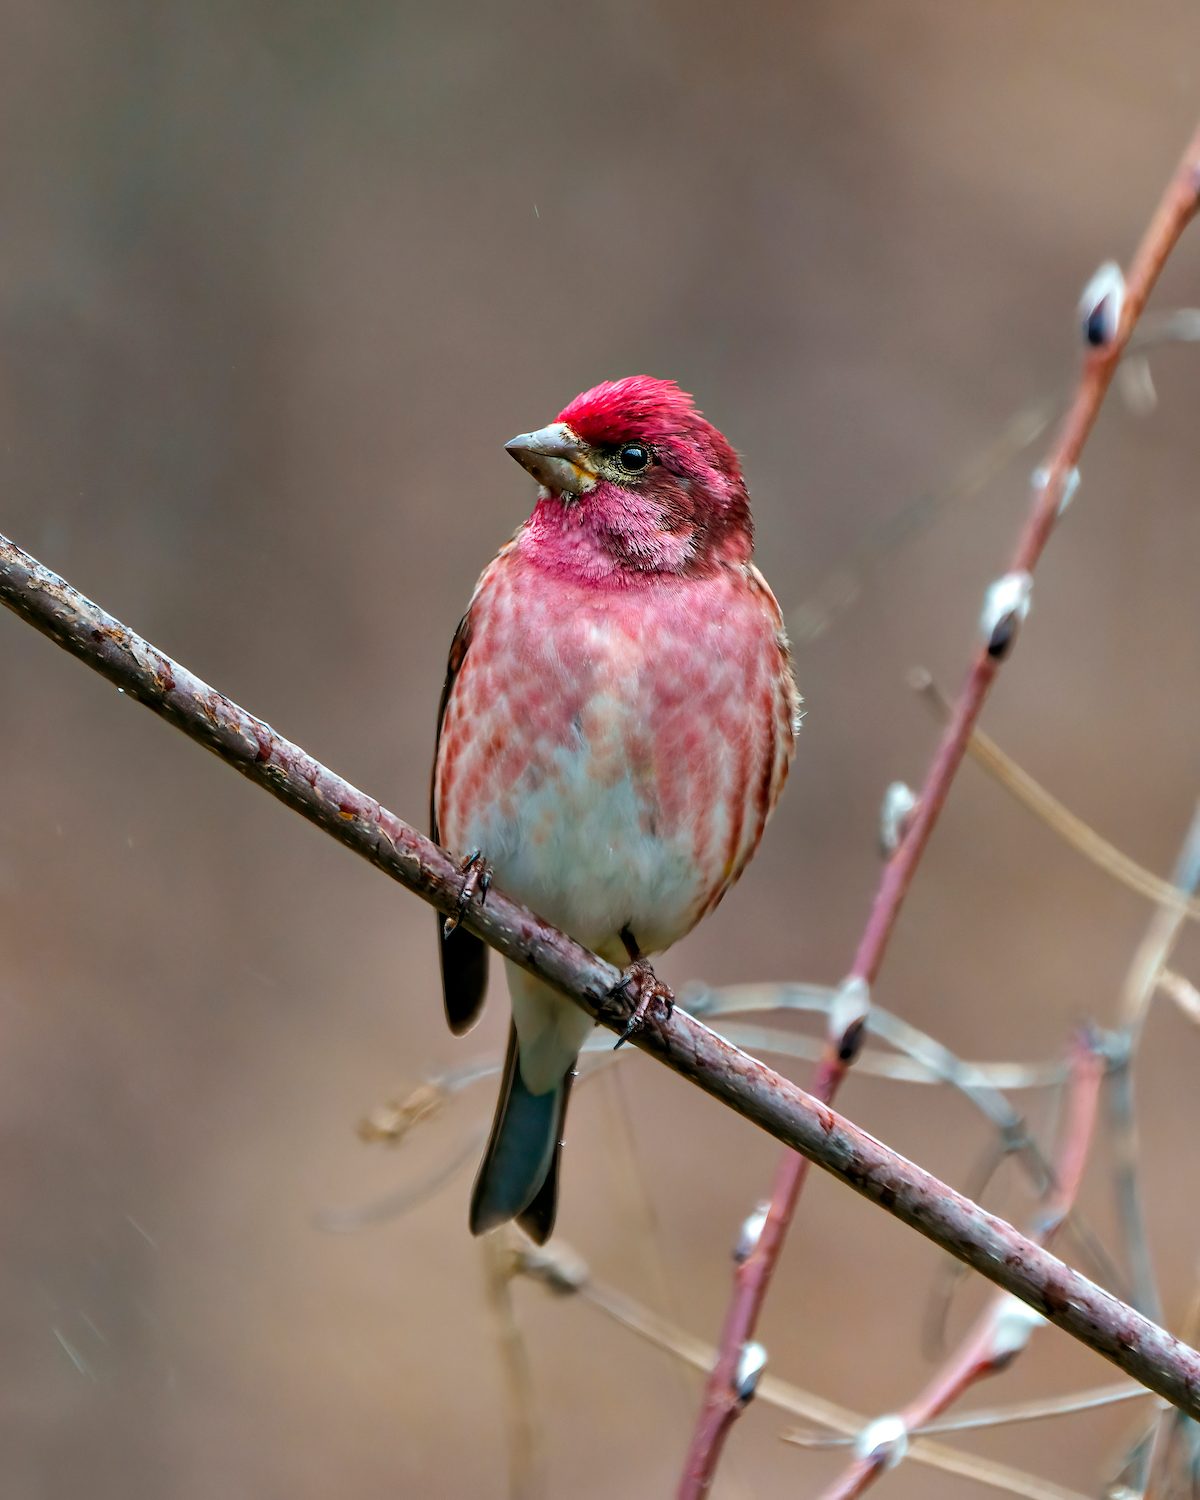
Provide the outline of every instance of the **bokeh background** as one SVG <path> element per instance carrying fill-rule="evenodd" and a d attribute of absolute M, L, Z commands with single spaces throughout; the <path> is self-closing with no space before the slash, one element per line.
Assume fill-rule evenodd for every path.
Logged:
<path fill-rule="evenodd" d="M 1078 291 L 1100 259 L 1127 256 L 1192 126 L 1200 93 L 1200 19 L 1193 4 L 682 3 L 149 3 L 5 0 L 0 10 L 0 528 L 195 670 L 409 818 L 421 821 L 445 647 L 478 571 L 531 505 L 530 483 L 500 448 L 597 379 L 643 370 L 679 378 L 747 456 L 763 567 L 789 611 L 1073 372 Z M 359 1143 L 353 1125 L 373 1104 L 501 1043 L 503 1003 L 469 1041 L 443 1031 L 428 911 L 8 616 L 0 619 L 0 1200 L 0 1493 L 19 1498 L 504 1495 L 505 1397 L 479 1247 L 465 1231 L 469 1167 L 408 1214 L 346 1237 L 316 1227 L 321 1210 L 366 1204 L 440 1169 L 491 1112 L 484 1084 L 393 1153 Z M 1197 355 L 1185 347 L 1154 356 L 1157 407 L 1139 416 L 1114 396 L 1088 449 L 1081 492 L 1046 558 L 1028 628 L 988 710 L 987 726 L 1027 767 L 1136 859 L 1165 874 L 1196 801 L 1199 694 Z M 921 778 L 936 728 L 903 679 L 914 663 L 957 685 L 987 581 L 1004 567 L 1025 503 L 1033 450 L 871 563 L 857 603 L 796 655 L 808 709 L 795 775 L 757 861 L 717 915 L 659 966 L 668 980 L 835 979 L 846 969 L 878 874 L 875 812 L 887 781 Z M 968 765 L 913 892 L 876 997 L 971 1058 L 1056 1056 L 1079 1017 L 1108 1020 L 1149 908 L 1059 843 Z M 645 1059 L 634 1056 L 576 1098 L 559 1233 L 600 1275 L 710 1338 L 720 1326 L 734 1229 L 771 1180 L 774 1144 Z M 762 1328 L 774 1372 L 869 1413 L 896 1407 L 930 1369 L 919 1334 L 940 1259 L 932 1247 L 814 1172 Z M 551 1496 L 665 1495 L 674 1483 L 698 1392 L 667 1357 L 574 1304 L 517 1285 Z M 1182 1321 L 1200 1254 L 1195 1030 L 1165 1006 L 1154 1013 L 1143 1055 L 1144 1183 L 1169 1319 Z M 988 1134 L 957 1095 L 857 1077 L 842 1102 L 866 1126 L 950 1181 L 968 1182 Z M 1088 1493 L 1131 1430 L 1128 1408 L 963 1441 Z M 718 1495 L 811 1494 L 837 1463 L 778 1442 L 786 1418 L 759 1403 L 735 1431 Z M 1109 1381 L 1109 1368 L 1049 1330 L 986 1401 Z M 1167 272 L 1157 306 L 1200 301 L 1200 239 L 1188 239 Z M 985 1492 L 908 1465 L 885 1482 L 898 1498 Z M 1116 1248 L 1103 1150 L 1085 1191 L 1086 1211 Z M 1001 1178 L 989 1201 L 1019 1215 L 1025 1200 Z M 1196 977 L 1200 945 L 1189 935 L 1176 965 Z M 951 1315 L 961 1328 L 980 1294 L 966 1288 Z"/>

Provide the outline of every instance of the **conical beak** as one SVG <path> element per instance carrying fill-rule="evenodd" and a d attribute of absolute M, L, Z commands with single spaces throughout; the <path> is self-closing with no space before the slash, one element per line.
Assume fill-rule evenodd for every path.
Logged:
<path fill-rule="evenodd" d="M 588 449 L 565 423 L 560 422 L 513 438 L 504 445 L 506 449 L 541 485 L 555 493 L 579 493 L 593 486 L 597 472 L 590 466 Z"/>

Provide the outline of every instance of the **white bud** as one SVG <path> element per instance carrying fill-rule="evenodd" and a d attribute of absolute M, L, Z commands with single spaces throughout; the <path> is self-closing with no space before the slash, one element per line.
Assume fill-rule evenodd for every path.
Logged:
<path fill-rule="evenodd" d="M 588 1284 L 589 1270 L 586 1262 L 571 1250 L 558 1246 L 549 1249 L 523 1243 L 515 1252 L 516 1267 L 522 1273 L 542 1282 L 548 1289 L 561 1294 L 576 1293 Z"/>
<path fill-rule="evenodd" d="M 1089 281 L 1081 296 L 1078 313 L 1085 342 L 1093 347 L 1105 347 L 1113 342 L 1120 330 L 1125 293 L 1125 279 L 1117 262 L 1107 261 L 1100 266 Z"/>
<path fill-rule="evenodd" d="M 1057 512 L 1060 518 L 1071 502 L 1080 484 L 1081 477 L 1079 467 L 1073 467 L 1064 477 Z M 1045 467 L 1038 467 L 1031 476 L 1031 482 L 1034 490 L 1044 491 L 1050 480 L 1050 470 Z"/>
<path fill-rule="evenodd" d="M 738 1401 L 744 1405 L 752 1399 L 767 1361 L 767 1355 L 764 1345 L 755 1341 L 748 1341 L 742 1348 L 734 1379 L 734 1390 Z"/>
<path fill-rule="evenodd" d="M 850 1063 L 854 1060 L 861 1046 L 866 1021 L 870 1011 L 871 993 L 869 983 L 862 976 L 852 975 L 845 979 L 834 994 L 829 1010 L 828 1033 L 830 1041 L 838 1046 L 842 1062 Z"/>
<path fill-rule="evenodd" d="M 735 1262 L 740 1264 L 747 1260 L 757 1247 L 769 1212 L 769 1202 L 761 1201 L 742 1223 L 733 1252 Z"/>
<path fill-rule="evenodd" d="M 1028 572 L 1013 572 L 1005 575 L 991 584 L 987 590 L 980 621 L 980 631 L 990 655 L 999 659 L 1007 655 L 1020 625 L 1028 614 L 1031 605 L 1032 577 Z"/>
<path fill-rule="evenodd" d="M 907 822 L 917 803 L 916 795 L 908 785 L 901 781 L 896 781 L 887 786 L 880 811 L 879 836 L 880 849 L 885 858 L 890 858 L 896 851 L 904 834 Z"/>
<path fill-rule="evenodd" d="M 1009 1293 L 1003 1299 L 995 1321 L 991 1354 L 994 1361 L 999 1362 L 1007 1361 L 1025 1348 L 1033 1331 L 1046 1324 L 1045 1316 Z"/>
<path fill-rule="evenodd" d="M 908 1431 L 903 1418 L 897 1414 L 889 1414 L 877 1418 L 860 1430 L 855 1439 L 854 1449 L 856 1458 L 871 1461 L 889 1470 L 899 1464 L 906 1455 L 908 1447 Z"/>

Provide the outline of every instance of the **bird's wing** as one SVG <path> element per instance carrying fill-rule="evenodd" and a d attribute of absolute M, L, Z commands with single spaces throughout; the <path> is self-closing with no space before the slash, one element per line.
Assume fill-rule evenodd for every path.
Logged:
<path fill-rule="evenodd" d="M 447 938 L 443 931 L 443 917 L 437 916 L 440 961 L 445 1012 L 451 1031 L 458 1036 L 468 1030 L 478 1018 L 484 1004 L 488 973 L 488 949 L 481 939 L 459 926 Z M 450 647 L 446 676 L 439 705 L 434 764 L 431 778 L 430 815 L 431 836 L 436 843 L 441 843 L 436 806 L 437 761 L 447 705 L 468 650 L 471 638 L 471 613 L 469 609 L 458 625 Z"/>

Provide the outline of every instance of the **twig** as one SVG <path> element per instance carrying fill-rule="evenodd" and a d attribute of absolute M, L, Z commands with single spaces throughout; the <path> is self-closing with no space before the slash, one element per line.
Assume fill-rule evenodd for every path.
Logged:
<path fill-rule="evenodd" d="M 1123 1382 L 1059 1396 L 1015 1402 L 935 1419 L 911 1430 L 910 1437 L 973 1431 L 1053 1419 L 1120 1404 L 1132 1400 L 1158 1400 L 1144 1386 Z M 796 1429 L 782 1434 L 782 1440 L 796 1446 L 813 1449 L 825 1449 L 854 1447 L 862 1428 L 852 1434 L 833 1436 L 821 1432 Z"/>
<path fill-rule="evenodd" d="M 875 1007 L 868 1024 L 902 1050 L 901 1056 L 865 1049 L 855 1066 L 860 1075 L 927 1086 L 949 1085 L 958 1088 L 1000 1132 L 999 1159 L 1015 1152 L 1026 1165 L 1040 1192 L 1049 1177 L 1022 1120 L 999 1091 L 1053 1088 L 1063 1083 L 1067 1072 L 1061 1060 L 1029 1064 L 1010 1062 L 965 1062 L 933 1039 Z M 357 1135 L 366 1142 L 394 1147 L 404 1143 L 413 1127 L 439 1117 L 445 1099 L 501 1072 L 501 1058 L 496 1055 L 429 1075 L 404 1097 L 375 1105 L 357 1127 Z M 417 1209 L 479 1153 L 486 1131 L 473 1127 L 459 1141 L 452 1156 L 423 1177 L 364 1204 L 320 1209 L 314 1216 L 315 1226 L 329 1233 L 355 1233 Z M 770 994 L 788 1009 L 801 996 L 807 1009 L 827 1010 L 834 991 L 803 985 L 763 986 L 744 985 L 719 990 L 685 989 L 681 998 L 693 1015 L 714 1019 L 751 1009 L 771 1009 Z M 727 1041 L 752 1054 L 773 1053 L 815 1061 L 823 1048 L 818 1040 L 774 1027 L 735 1022 L 722 1027 Z M 586 1039 L 577 1087 L 618 1065 L 629 1055 L 627 1048 L 616 1052 L 604 1034 Z M 1095 1276 L 1121 1295 L 1114 1269 L 1088 1236 L 1076 1235 Z M 746 1004 L 753 996 L 764 996 L 762 1004 Z M 967 1272 L 956 1262 L 948 1262 L 963 1274 Z M 893 1024 L 898 1035 L 888 1035 Z"/>
<path fill-rule="evenodd" d="M 1174 1432 L 1186 1440 L 1189 1452 L 1189 1458 L 1186 1468 L 1188 1482 L 1187 1487 L 1194 1497 L 1200 1489 L 1200 1445 L 1197 1441 L 1197 1424 L 1175 1412 L 1171 1412 Z M 1194 1339 L 1200 1324 L 1200 1285 L 1194 1287 L 1182 1324 L 1182 1333 L 1185 1338 Z M 1164 1421 L 1165 1412 L 1160 1408 L 1158 1415 L 1160 1424 Z"/>
<path fill-rule="evenodd" d="M 453 1155 L 433 1171 L 415 1183 L 410 1183 L 366 1203 L 347 1207 L 328 1207 L 318 1210 L 313 1217 L 314 1227 L 332 1234 L 354 1234 L 407 1213 L 425 1202 L 435 1193 L 450 1182 L 469 1163 L 477 1159 L 486 1139 L 486 1131 L 479 1129 L 472 1132 L 461 1141 Z"/>
<path fill-rule="evenodd" d="M 1173 901 L 1164 901 L 1150 923 L 1127 974 L 1120 998 L 1120 1020 L 1123 1027 L 1136 1037 L 1143 1027 L 1162 971 L 1169 961 L 1183 926 L 1183 913 L 1178 900 L 1179 894 L 1193 896 L 1200 887 L 1200 803 L 1198 803 L 1171 876 Z"/>
<path fill-rule="evenodd" d="M 509 1434 L 509 1500 L 537 1500 L 545 1491 L 540 1461 L 541 1443 L 527 1349 L 513 1308 L 512 1281 L 516 1271 L 516 1253 L 507 1233 L 485 1236 L 481 1243 L 487 1299 L 493 1314 L 499 1353 L 505 1375 L 506 1415 Z"/>
<path fill-rule="evenodd" d="M 1040 1090 L 1055 1087 L 1063 1081 L 1061 1062 L 1050 1060 L 1029 1063 L 1001 1061 L 963 1062 L 961 1075 L 950 1076 L 940 1073 L 934 1065 L 913 1054 L 896 1054 L 866 1047 L 855 1064 L 856 1074 L 895 1082 L 956 1089 L 969 1099 L 993 1124 L 997 1123 L 979 1099 L 983 1089 L 1018 1091 Z M 739 1047 L 757 1054 L 765 1052 L 817 1062 L 825 1045 L 820 1039 L 770 1026 L 734 1021 L 721 1027 L 722 1033 Z M 968 1078 L 979 1084 L 980 1094 L 964 1081 Z M 719 1019 L 719 1012 L 712 1012 L 711 1019 Z M 606 1040 L 598 1045 L 610 1047 Z M 1014 1120 L 1021 1119 L 1012 1111 Z"/>
<path fill-rule="evenodd" d="M 628 1207 L 621 1215 L 621 1222 L 629 1227 L 629 1241 L 646 1268 L 645 1273 L 633 1272 L 646 1295 L 652 1291 L 658 1304 L 671 1316 L 677 1316 L 682 1295 L 678 1277 L 673 1276 L 664 1248 L 658 1199 L 648 1178 L 645 1154 L 632 1118 L 626 1087 L 628 1073 L 608 1070 L 601 1091 L 607 1105 L 612 1129 L 605 1129 L 606 1152 L 615 1179 Z M 665 1393 L 660 1392 L 661 1416 L 664 1421 L 686 1423 L 702 1383 L 678 1361 L 671 1361 L 675 1400 L 669 1413 Z M 623 1057 L 625 1049 L 615 1054 L 605 1038 L 608 1056 Z"/>
<path fill-rule="evenodd" d="M 1200 1410 L 1197 1355 L 1050 1257 L 1032 1256 L 1032 1244 L 826 1109 L 857 1053 L 863 1017 L 837 1012 L 812 1100 L 684 1015 L 650 1024 L 638 1044 L 734 1107 L 1003 1286 L 1012 1285 L 1066 1328 L 1191 1411 Z M 93 608 L 72 620 L 70 590 L 2 540 L 5 603 L 99 670 L 259 784 L 445 912 L 454 909 L 458 894 L 454 867 L 445 854 L 356 790 Z M 1197 185 L 1194 159 L 1184 193 L 1160 215 L 1156 261 L 1153 231 L 1131 275 L 1122 324 L 1107 348 L 1093 352 L 1056 461 L 1050 466 L 1013 572 L 1030 573 L 1048 537 L 1065 488 L 1129 331 L 1170 246 L 1195 208 Z M 1003 654 L 993 634 L 989 651 L 978 657 L 933 767 L 911 828 L 888 868 L 850 974 L 865 998 L 877 974 L 906 892 Z M 465 924 L 502 952 L 571 994 L 596 1018 L 618 1031 L 634 995 L 621 1008 L 611 1001 L 617 973 L 497 891 L 488 912 L 472 913 Z M 764 1292 L 806 1172 L 806 1163 L 789 1156 L 779 1170 L 777 1203 L 791 1206 L 770 1214 L 751 1254 L 765 1257 Z"/>
<path fill-rule="evenodd" d="M 789 629 L 794 645 L 806 646 L 827 631 L 834 619 L 861 596 L 865 578 L 883 558 L 926 528 L 952 503 L 968 500 L 984 490 L 1016 456 L 1030 447 L 1062 412 L 1072 392 L 1068 387 L 1029 402 L 1011 416 L 998 435 L 957 469 L 945 483 L 908 501 L 859 548 L 827 574 L 798 605 L 786 611 Z M 1124 356 L 1141 355 L 1166 345 L 1200 343 L 1200 309 L 1181 308 L 1144 317 L 1125 346 Z M 1144 358 L 1139 361 L 1144 385 L 1147 367 Z M 1126 373 L 1132 372 L 1132 364 L 1125 364 Z M 1144 401 L 1137 409 L 1146 410 Z"/>
<path fill-rule="evenodd" d="M 822 1500 L 855 1500 L 882 1474 L 903 1459 L 912 1433 L 929 1423 L 978 1381 L 1007 1368 L 1027 1342 L 1033 1326 L 1024 1307 L 1003 1296 L 992 1303 L 952 1357 L 903 1410 L 869 1425 L 860 1435 L 859 1454 L 839 1479 L 826 1489 Z M 1107 1062 L 1095 1037 L 1077 1037 L 1071 1050 L 1071 1081 L 1067 1113 L 1054 1185 L 1042 1207 L 1033 1238 L 1048 1245 L 1070 1212 L 1082 1181 L 1095 1128 L 1100 1088 Z"/>
<path fill-rule="evenodd" d="M 1002 1133 L 1012 1130 L 1020 1120 L 1000 1091 L 1047 1088 L 1061 1083 L 1067 1075 L 1061 1059 L 1040 1062 L 972 1061 L 959 1058 L 939 1040 L 879 1006 L 872 1006 L 866 1021 L 867 1033 L 886 1042 L 903 1056 L 875 1053 L 865 1047 L 855 1062 L 856 1071 L 900 1081 L 949 1086 L 963 1093 Z M 809 1012 L 827 1016 L 839 992 L 831 987 L 785 982 L 734 984 L 712 990 L 699 983 L 685 987 L 680 998 L 690 1013 L 700 1019 L 722 1020 L 725 1035 L 765 1037 L 761 1050 L 778 1050 L 807 1058 L 810 1049 L 824 1044 L 770 1027 L 753 1027 L 728 1019 L 748 1013 Z"/>
<path fill-rule="evenodd" d="M 557 1243 L 553 1247 L 526 1251 L 519 1257 L 518 1270 L 555 1295 L 576 1295 L 608 1318 L 692 1368 L 707 1372 L 715 1356 L 715 1349 L 629 1295 L 591 1277 L 583 1263 Z M 1029 1500 L 1087 1500 L 1081 1494 L 1010 1466 L 924 1438 L 914 1439 L 909 1455 L 912 1461 Z M 851 1440 L 863 1428 L 863 1415 L 779 1378 L 767 1375 L 761 1381 L 756 1397 L 771 1406 L 827 1428 Z M 1141 1395 L 1149 1394 L 1140 1387 L 1134 1387 Z"/>
<path fill-rule="evenodd" d="M 1157 1494 L 1168 1500 L 1180 1494 L 1195 1496 L 1200 1490 L 1200 1458 L 1197 1451 L 1196 1424 L 1157 1402 L 1149 1424 L 1128 1455 L 1123 1474 L 1124 1484 L 1119 1491 L 1112 1490 L 1105 1492 L 1114 1495 L 1120 1493 L 1124 1500 L 1142 1500 Z M 1194 1290 L 1181 1325 L 1183 1337 L 1194 1337 L 1200 1322 L 1200 1286 Z M 1185 1466 L 1186 1482 L 1177 1487 L 1171 1484 L 1172 1461 L 1183 1440 L 1187 1442 L 1189 1456 Z M 1160 1490 L 1155 1489 L 1156 1481 L 1164 1487 Z"/>
<path fill-rule="evenodd" d="M 1194 1025 L 1200 1025 L 1200 989 L 1184 976 L 1165 968 L 1160 975 L 1158 987 L 1162 993 L 1172 999 L 1183 1016 Z"/>
<path fill-rule="evenodd" d="M 1148 870 L 1103 837 L 1056 798 L 982 731 L 973 730 L 967 749 L 974 760 L 1030 811 L 1079 853 L 1129 889 L 1161 905 L 1167 912 L 1179 912 L 1180 917 L 1200 922 L 1200 901 Z M 912 686 L 946 719 L 951 707 L 927 672 L 922 670 L 912 673 Z"/>
<path fill-rule="evenodd" d="M 1114 1178 L 1120 1221 L 1125 1234 L 1132 1278 L 1131 1300 L 1149 1316 L 1161 1318 L 1161 1306 L 1148 1244 L 1138 1173 L 1138 1143 L 1134 1099 L 1133 1064 L 1150 1005 L 1184 923 L 1184 910 L 1178 898 L 1193 894 L 1200 885 L 1200 809 L 1198 805 L 1178 856 L 1173 877 L 1175 900 L 1171 906 L 1162 906 L 1155 914 L 1129 968 L 1120 997 L 1123 1026 L 1118 1034 L 1109 1104 L 1113 1133 Z"/>
<path fill-rule="evenodd" d="M 1194 895 L 1200 887 L 1200 808 L 1198 804 L 1178 854 L 1172 876 L 1174 901 L 1159 905 L 1126 973 L 1119 1000 L 1121 1022 L 1109 1095 L 1114 1189 L 1132 1277 L 1131 1301 L 1150 1318 L 1162 1319 L 1161 1304 L 1149 1242 L 1138 1167 L 1139 1143 L 1135 1103 L 1134 1067 L 1149 1011 L 1186 919 L 1179 898 Z M 1126 1489 L 1131 1497 L 1146 1495 L 1163 1425 L 1159 1416 L 1154 1417 L 1149 1435 L 1136 1443 L 1125 1464 Z M 1191 1423 L 1186 1432 L 1194 1466 L 1200 1465 L 1200 1436 Z"/>
<path fill-rule="evenodd" d="M 676 1006 L 670 1018 L 656 1008 L 633 1037 L 634 1044 L 781 1141 L 1049 1318 L 1052 1322 L 1191 1415 L 1200 1416 L 1200 1355 L 937 1178 L 900 1156 L 760 1062 L 734 1047 Z M 451 855 L 183 668 L 0 536 L 0 601 L 66 649 L 346 846 L 444 913 L 457 910 L 462 877 Z M 462 924 L 506 957 L 555 986 L 611 1031 L 621 1033 L 636 997 L 619 988 L 618 970 L 492 886 L 485 905 L 469 904 Z"/>
<path fill-rule="evenodd" d="M 927 1080 L 943 1082 L 959 1091 L 996 1128 L 999 1145 L 984 1182 L 1008 1156 L 1016 1156 L 1039 1194 L 1044 1193 L 1053 1177 L 1048 1165 L 1022 1118 L 1000 1089 L 1056 1085 L 1066 1080 L 1068 1070 L 1061 1061 L 1037 1065 L 984 1065 L 962 1062 L 940 1041 L 882 1007 L 873 1004 L 865 1021 L 867 1033 L 879 1036 L 926 1073 Z M 711 990 L 698 986 L 685 988 L 683 996 L 693 1014 L 703 1018 L 727 1017 L 748 1011 L 777 1010 L 815 1011 L 828 1016 L 838 992 L 811 985 L 785 983 L 773 985 L 742 984 Z M 1072 1215 L 1067 1228 L 1099 1279 L 1119 1292 L 1120 1274 L 1095 1234 L 1077 1215 Z M 865 1047 L 855 1060 L 856 1072 L 907 1080 L 914 1075 L 901 1059 L 874 1058 Z M 777 1048 L 780 1036 L 766 1028 L 750 1028 L 725 1025 L 724 1035 L 756 1053 Z M 790 1055 L 803 1055 L 793 1040 Z M 967 1195 L 980 1201 L 980 1192 L 972 1191 Z"/>
<path fill-rule="evenodd" d="M 1079 383 L 1048 462 L 1038 471 L 1033 503 L 1007 574 L 989 593 L 983 620 L 984 634 L 901 841 L 886 866 L 849 974 L 847 995 L 858 993 L 865 1008 L 905 897 L 1001 663 L 1008 654 L 1028 604 L 1032 573 L 1077 480 L 1080 457 L 1124 350 L 1165 261 L 1200 204 L 1200 132 L 1198 128 L 1171 179 L 1132 262 L 1113 326 L 1087 318 L 1089 345 Z M 678 1489 L 680 1500 L 694 1500 L 707 1493 L 728 1433 L 747 1397 L 738 1380 L 807 1172 L 808 1161 L 787 1155 L 778 1166 L 768 1211 L 755 1247 L 737 1264 L 717 1361 L 710 1377 Z M 822 1103 L 832 1101 L 854 1057 L 864 1018 L 848 1003 L 843 1027 L 832 1026 L 826 1056 L 818 1066 L 812 1092 Z"/>

